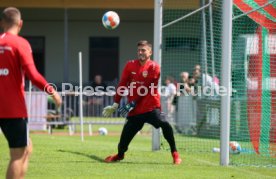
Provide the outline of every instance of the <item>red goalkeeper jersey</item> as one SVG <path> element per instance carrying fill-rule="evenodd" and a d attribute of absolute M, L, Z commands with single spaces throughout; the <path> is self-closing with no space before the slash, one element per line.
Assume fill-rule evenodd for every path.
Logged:
<path fill-rule="evenodd" d="M 157 108 L 161 108 L 160 100 L 160 96 L 158 92 L 158 82 L 160 75 L 160 67 L 155 61 L 149 60 L 143 65 L 141 65 L 138 59 L 134 60 L 128 61 L 123 71 L 119 84 L 117 88 L 116 93 L 114 100 L 117 103 L 119 103 L 122 96 L 122 90 L 126 88 L 128 89 L 128 102 L 135 101 L 137 106 L 127 115 L 131 116 L 145 113 L 153 110 Z"/>
<path fill-rule="evenodd" d="M 22 118 L 27 117 L 27 113 L 24 95 L 24 73 L 32 82 L 32 83 L 42 90 L 48 84 L 44 78 L 38 73 L 35 67 L 32 55 L 30 44 L 23 38 L 19 36 L 8 33 L 4 33 L 0 35 L 0 118 Z M 52 92 L 53 88 L 49 87 L 47 90 L 48 94 Z"/>

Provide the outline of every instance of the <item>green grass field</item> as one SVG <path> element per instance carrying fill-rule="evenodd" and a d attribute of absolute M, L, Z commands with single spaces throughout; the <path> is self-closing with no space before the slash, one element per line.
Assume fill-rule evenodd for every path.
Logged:
<path fill-rule="evenodd" d="M 34 151 L 30 161 L 29 169 L 26 178 L 63 178 L 128 178 L 263 178 L 276 178 L 276 172 L 275 168 L 249 167 L 234 166 L 224 167 L 219 166 L 219 153 L 192 153 L 181 149 L 180 152 L 184 163 L 178 166 L 174 166 L 169 151 L 165 150 L 154 152 L 151 151 L 151 135 L 137 135 L 132 142 L 124 160 L 120 162 L 108 164 L 102 161 L 108 155 L 116 153 L 117 143 L 119 139 L 119 135 L 97 136 L 99 135 L 85 136 L 85 141 L 81 143 L 80 136 L 54 135 L 42 134 L 31 134 L 34 147 Z M 0 178 L 4 178 L 5 172 L 9 157 L 7 144 L 2 134 L 0 134 Z"/>

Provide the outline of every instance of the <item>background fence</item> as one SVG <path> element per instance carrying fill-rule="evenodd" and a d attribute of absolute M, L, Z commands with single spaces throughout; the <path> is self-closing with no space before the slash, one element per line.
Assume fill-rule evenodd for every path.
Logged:
<path fill-rule="evenodd" d="M 61 108 L 57 109 L 54 102 L 50 96 L 43 92 L 34 91 L 32 92 L 26 92 L 26 98 L 31 100 L 27 100 L 27 104 L 29 112 L 29 122 L 30 130 L 49 130 L 50 133 L 53 128 L 63 129 L 65 126 L 69 129 L 69 133 L 74 132 L 75 128 L 81 124 L 79 110 L 79 92 L 60 92 L 63 102 Z M 94 95 L 84 93 L 83 98 L 83 119 L 84 125 L 89 125 L 89 131 L 92 125 L 124 125 L 124 119 L 120 117 L 118 112 L 114 113 L 111 118 L 106 118 L 102 117 L 102 111 L 105 106 L 113 104 L 113 96 L 104 94 L 100 94 Z M 124 105 L 126 102 L 126 98 L 123 98 L 120 105 Z"/>

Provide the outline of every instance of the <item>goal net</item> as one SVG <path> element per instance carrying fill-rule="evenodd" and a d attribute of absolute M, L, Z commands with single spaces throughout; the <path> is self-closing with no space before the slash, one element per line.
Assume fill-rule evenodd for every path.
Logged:
<path fill-rule="evenodd" d="M 162 94 L 162 108 L 167 113 L 167 117 L 174 127 L 177 146 L 179 150 L 193 153 L 212 161 L 219 161 L 219 155 L 215 149 L 220 147 L 220 113 L 222 89 L 221 85 L 222 39 L 222 0 L 204 1 L 163 0 L 163 9 L 162 48 L 162 82 L 164 86 L 173 83 L 178 90 L 176 96 L 172 99 L 169 93 Z M 262 0 L 234 0 L 233 4 L 232 53 L 232 77 L 231 82 L 232 86 L 230 126 L 230 141 L 237 141 L 241 147 L 240 154 L 230 154 L 230 164 L 249 165 L 276 165 L 276 91 L 276 35 L 276 14 L 276 1 Z M 164 149 L 169 149 L 167 144 L 162 136 L 161 144 Z"/>

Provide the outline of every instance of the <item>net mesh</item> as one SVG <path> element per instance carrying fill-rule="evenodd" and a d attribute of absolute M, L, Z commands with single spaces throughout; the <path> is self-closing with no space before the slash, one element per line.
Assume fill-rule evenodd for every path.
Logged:
<path fill-rule="evenodd" d="M 221 83 L 222 36 L 222 0 L 213 0 L 212 5 L 199 12 L 189 15 L 195 10 L 207 5 L 209 1 L 184 2 L 180 0 L 163 0 L 162 57 L 162 81 L 168 92 L 162 95 L 162 108 L 168 114 L 168 118 L 174 127 L 177 146 L 179 150 L 196 153 L 207 160 L 219 162 L 219 154 L 213 152 L 213 148 L 219 148 L 220 140 L 220 96 L 222 92 L 218 90 Z M 231 118 L 230 141 L 236 141 L 241 145 L 240 155 L 230 154 L 230 160 L 231 164 L 264 166 L 269 165 L 276 166 L 275 153 L 276 124 L 275 120 L 276 112 L 275 86 L 276 81 L 275 54 L 275 22 L 276 2 L 258 0 L 234 0 L 233 17 L 239 17 L 233 20 L 232 55 L 232 86 L 233 92 L 231 98 Z M 255 12 L 245 15 L 247 11 L 258 8 L 256 12 L 270 20 L 264 20 L 266 24 L 260 21 L 260 16 L 254 17 Z M 170 83 L 174 84 L 177 90 L 175 98 L 170 97 Z M 163 148 L 168 149 L 168 145 L 162 137 L 161 142 Z M 272 3 L 264 8 L 259 8 L 267 3 Z M 171 25 L 165 25 L 179 19 Z M 246 4 L 252 8 L 245 8 Z"/>
<path fill-rule="evenodd" d="M 234 1 L 234 7 L 233 11 L 234 17 L 239 17 L 233 19 L 232 60 L 232 84 L 234 91 L 232 98 L 231 121 L 231 133 L 230 140 L 238 141 L 242 147 L 241 155 L 237 156 L 231 156 L 231 160 L 233 164 L 265 165 L 269 165 L 276 166 L 275 149 L 275 108 L 275 65 L 275 50 L 276 41 L 275 37 L 276 11 L 275 7 L 276 1 L 244 0 L 242 1 Z M 264 8 L 259 7 L 268 3 L 272 3 Z M 258 9 L 255 11 L 245 15 L 250 10 Z"/>

